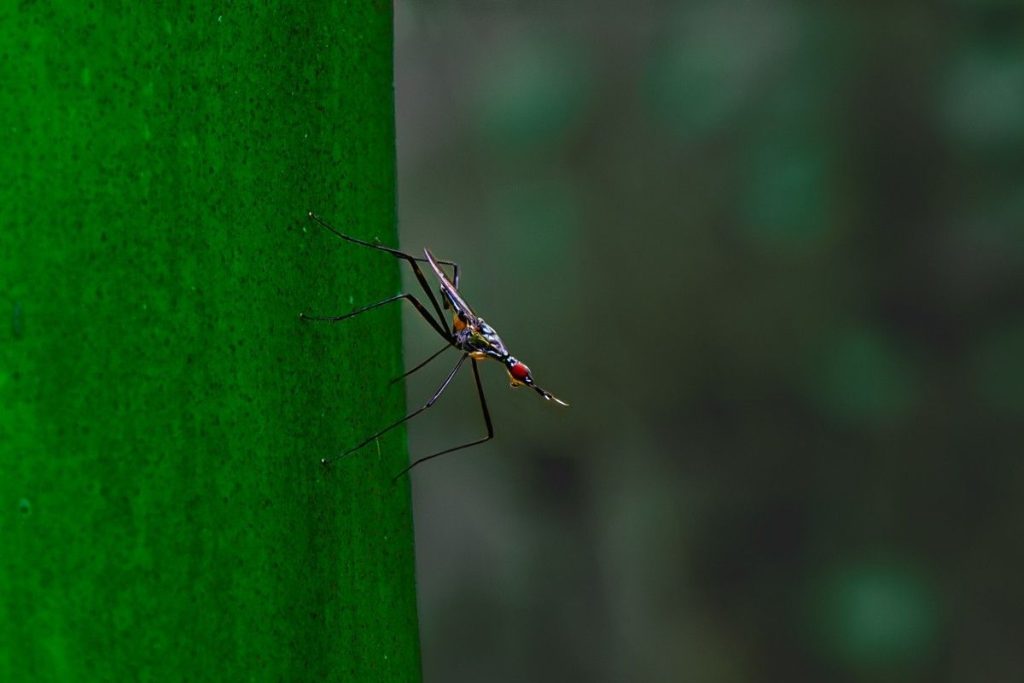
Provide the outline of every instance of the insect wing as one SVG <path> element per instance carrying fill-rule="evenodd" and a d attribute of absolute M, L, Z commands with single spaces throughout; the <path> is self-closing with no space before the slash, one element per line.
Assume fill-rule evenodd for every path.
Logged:
<path fill-rule="evenodd" d="M 474 318 L 478 317 L 467 303 L 462 298 L 455 286 L 450 282 L 431 253 L 428 249 L 423 249 L 428 262 L 438 278 L 440 282 L 442 291 L 457 311 L 464 313 L 467 317 Z"/>

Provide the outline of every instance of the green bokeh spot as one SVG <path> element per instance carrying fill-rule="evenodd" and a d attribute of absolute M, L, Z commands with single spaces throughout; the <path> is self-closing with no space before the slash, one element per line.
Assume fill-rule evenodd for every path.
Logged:
<path fill-rule="evenodd" d="M 581 209 L 568 183 L 556 178 L 545 178 L 538 181 L 502 186 L 490 206 L 493 218 L 490 224 L 494 240 L 500 245 L 500 252 L 505 258 L 530 272 L 563 267 L 573 246 L 577 243 Z"/>
<path fill-rule="evenodd" d="M 666 45 L 651 62 L 648 77 L 648 98 L 654 112 L 667 122 L 674 133 L 685 139 L 702 137 L 714 131 L 727 122 L 738 109 L 748 88 L 748 74 L 751 67 L 744 51 L 730 50 L 720 43 L 679 38 Z"/>
<path fill-rule="evenodd" d="M 933 648 L 939 628 L 939 609 L 937 597 L 925 577 L 918 572 L 898 564 L 883 564 L 874 565 L 856 565 L 844 568 L 825 578 L 819 589 L 814 607 L 815 631 L 819 646 L 827 656 L 855 669 L 912 666 L 927 659 Z"/>
<path fill-rule="evenodd" d="M 1009 146 L 1018 146 L 1024 143 L 1024 89 L 1024 53 L 1018 48 L 1012 51 L 972 48 L 962 53 L 949 71 L 942 98 L 941 109 L 946 127 L 952 139 L 966 149 L 1000 151 Z"/>
<path fill-rule="evenodd" d="M 759 84 L 767 77 L 772 66 L 789 54 L 799 42 L 801 31 L 792 13 L 780 6 L 755 5 L 745 8 L 739 21 L 733 9 L 713 3 L 684 6 L 652 52 L 645 79 L 645 98 L 654 116 L 664 121 L 668 131 L 685 142 L 705 138 L 728 128 L 733 136 L 752 95 L 759 93 Z"/>
<path fill-rule="evenodd" d="M 549 144 L 552 140 L 562 137 L 579 117 L 588 99 L 591 78 L 589 66 L 584 54 L 568 44 L 558 44 L 553 41 L 528 40 L 513 47 L 483 71 L 477 96 L 477 124 L 483 136 L 493 143 L 508 146 Z"/>
<path fill-rule="evenodd" d="M 891 341 L 877 331 L 867 328 L 850 330 L 837 337 L 826 351 L 824 367 L 817 383 L 825 408 L 840 419 L 861 424 L 880 424 L 901 417 L 911 408 L 916 399 L 915 381 L 907 360 Z"/>
<path fill-rule="evenodd" d="M 819 240 L 830 228 L 828 217 L 829 178 L 827 173 L 828 165 L 822 147 L 813 137 L 801 139 L 781 137 L 776 134 L 767 139 L 756 151 L 750 165 L 750 174 L 741 209 L 744 219 L 743 224 L 747 235 L 753 242 L 771 246 L 794 247 Z"/>

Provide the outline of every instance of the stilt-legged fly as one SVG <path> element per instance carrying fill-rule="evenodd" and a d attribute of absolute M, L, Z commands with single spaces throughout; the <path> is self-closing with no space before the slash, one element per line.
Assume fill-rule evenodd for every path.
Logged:
<path fill-rule="evenodd" d="M 424 249 L 425 258 L 415 257 L 399 250 L 361 240 L 342 233 L 312 212 L 308 212 L 309 218 L 341 239 L 390 254 L 407 262 L 431 305 L 432 311 L 411 293 L 402 293 L 338 316 L 313 316 L 299 313 L 302 320 L 339 322 L 395 301 L 406 299 L 427 322 L 446 342 L 444 347 L 396 379 L 401 379 L 419 370 L 450 347 L 454 347 L 461 352 L 460 358 L 433 395 L 426 403 L 399 420 L 385 427 L 339 455 L 323 459 L 324 464 L 343 457 L 360 449 L 384 434 L 431 407 L 444 392 L 467 359 L 471 360 L 478 395 L 487 432 L 485 437 L 422 457 L 414 461 L 393 478 L 397 479 L 417 465 L 441 455 L 483 443 L 494 437 L 494 431 L 478 369 L 478 362 L 485 359 L 497 360 L 505 366 L 512 387 L 528 386 L 544 398 L 565 406 L 569 405 L 536 384 L 528 367 L 511 354 L 495 331 L 468 306 L 459 293 L 459 266 L 451 261 L 436 259 L 428 249 Z M 439 281 L 441 304 L 435 296 L 418 263 L 428 263 Z M 453 309 L 451 329 L 442 309 L 442 302 L 445 310 Z M 451 281 L 442 269 L 442 265 L 450 266 L 453 272 Z"/>

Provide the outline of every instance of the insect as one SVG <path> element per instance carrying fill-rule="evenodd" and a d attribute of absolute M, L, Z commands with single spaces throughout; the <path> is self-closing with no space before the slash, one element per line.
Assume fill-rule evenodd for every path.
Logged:
<path fill-rule="evenodd" d="M 358 239 L 342 233 L 311 211 L 308 215 L 310 219 L 343 240 L 388 253 L 407 262 L 431 306 L 430 310 L 412 293 L 402 293 L 338 316 L 315 316 L 299 313 L 300 320 L 340 322 L 392 302 L 406 300 L 445 341 L 445 346 L 392 382 L 402 379 L 422 368 L 451 347 L 461 352 L 457 362 L 428 401 L 404 417 L 378 431 L 339 455 L 321 460 L 325 464 L 354 453 L 379 437 L 423 412 L 435 404 L 467 360 L 471 361 L 478 396 L 487 433 L 484 437 L 419 458 L 395 475 L 396 480 L 417 465 L 442 455 L 483 443 L 493 438 L 494 431 L 478 369 L 479 362 L 490 358 L 505 366 L 512 387 L 528 386 L 544 398 L 564 406 L 568 404 L 536 384 L 529 368 L 510 353 L 494 329 L 473 311 L 459 293 L 459 266 L 453 261 L 436 259 L 428 249 L 424 249 L 425 258 L 416 257 L 396 249 Z M 439 281 L 441 303 L 436 297 L 420 267 L 419 263 L 427 263 Z M 452 310 L 451 327 L 442 311 L 442 303 L 445 310 Z M 442 265 L 452 267 L 451 280 L 442 269 Z"/>

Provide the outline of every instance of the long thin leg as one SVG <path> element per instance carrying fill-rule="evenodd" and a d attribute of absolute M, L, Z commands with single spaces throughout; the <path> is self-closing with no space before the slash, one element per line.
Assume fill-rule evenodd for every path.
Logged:
<path fill-rule="evenodd" d="M 425 360 L 406 372 L 390 381 L 388 385 L 393 384 L 410 375 L 422 368 L 436 358 L 442 353 L 450 348 L 454 347 L 449 343 L 433 354 Z"/>
<path fill-rule="evenodd" d="M 414 417 L 430 407 L 437 401 L 469 356 L 464 353 L 454 367 L 431 398 L 422 406 L 395 422 L 367 438 L 363 441 L 339 455 L 332 458 L 323 458 L 321 462 L 325 464 L 344 457 L 360 449 L 389 431 Z"/>
<path fill-rule="evenodd" d="M 483 415 L 487 430 L 487 435 L 480 439 L 444 450 L 418 459 L 413 462 L 393 477 L 393 482 L 407 473 L 414 467 L 422 463 L 442 455 L 483 443 L 493 438 L 494 434 L 493 426 L 482 385 L 478 368 L 478 362 L 474 359 L 472 365 L 477 388 Z"/>
<path fill-rule="evenodd" d="M 302 313 L 298 314 L 301 320 L 339 322 L 389 303 L 403 299 L 408 300 L 432 327 L 444 338 L 451 343 L 451 335 L 444 326 L 435 319 L 416 297 L 408 293 L 403 293 L 357 309 L 349 313 L 338 316 L 313 316 Z"/>
<path fill-rule="evenodd" d="M 415 257 L 402 251 L 349 236 L 342 233 L 329 224 L 310 210 L 308 217 L 335 235 L 347 241 L 367 247 L 386 252 L 405 260 L 409 263 L 417 280 L 431 302 L 443 327 L 446 319 L 434 294 L 417 262 L 422 262 L 426 259 Z M 458 281 L 458 266 L 449 260 L 441 262 L 455 267 L 454 278 Z"/>

